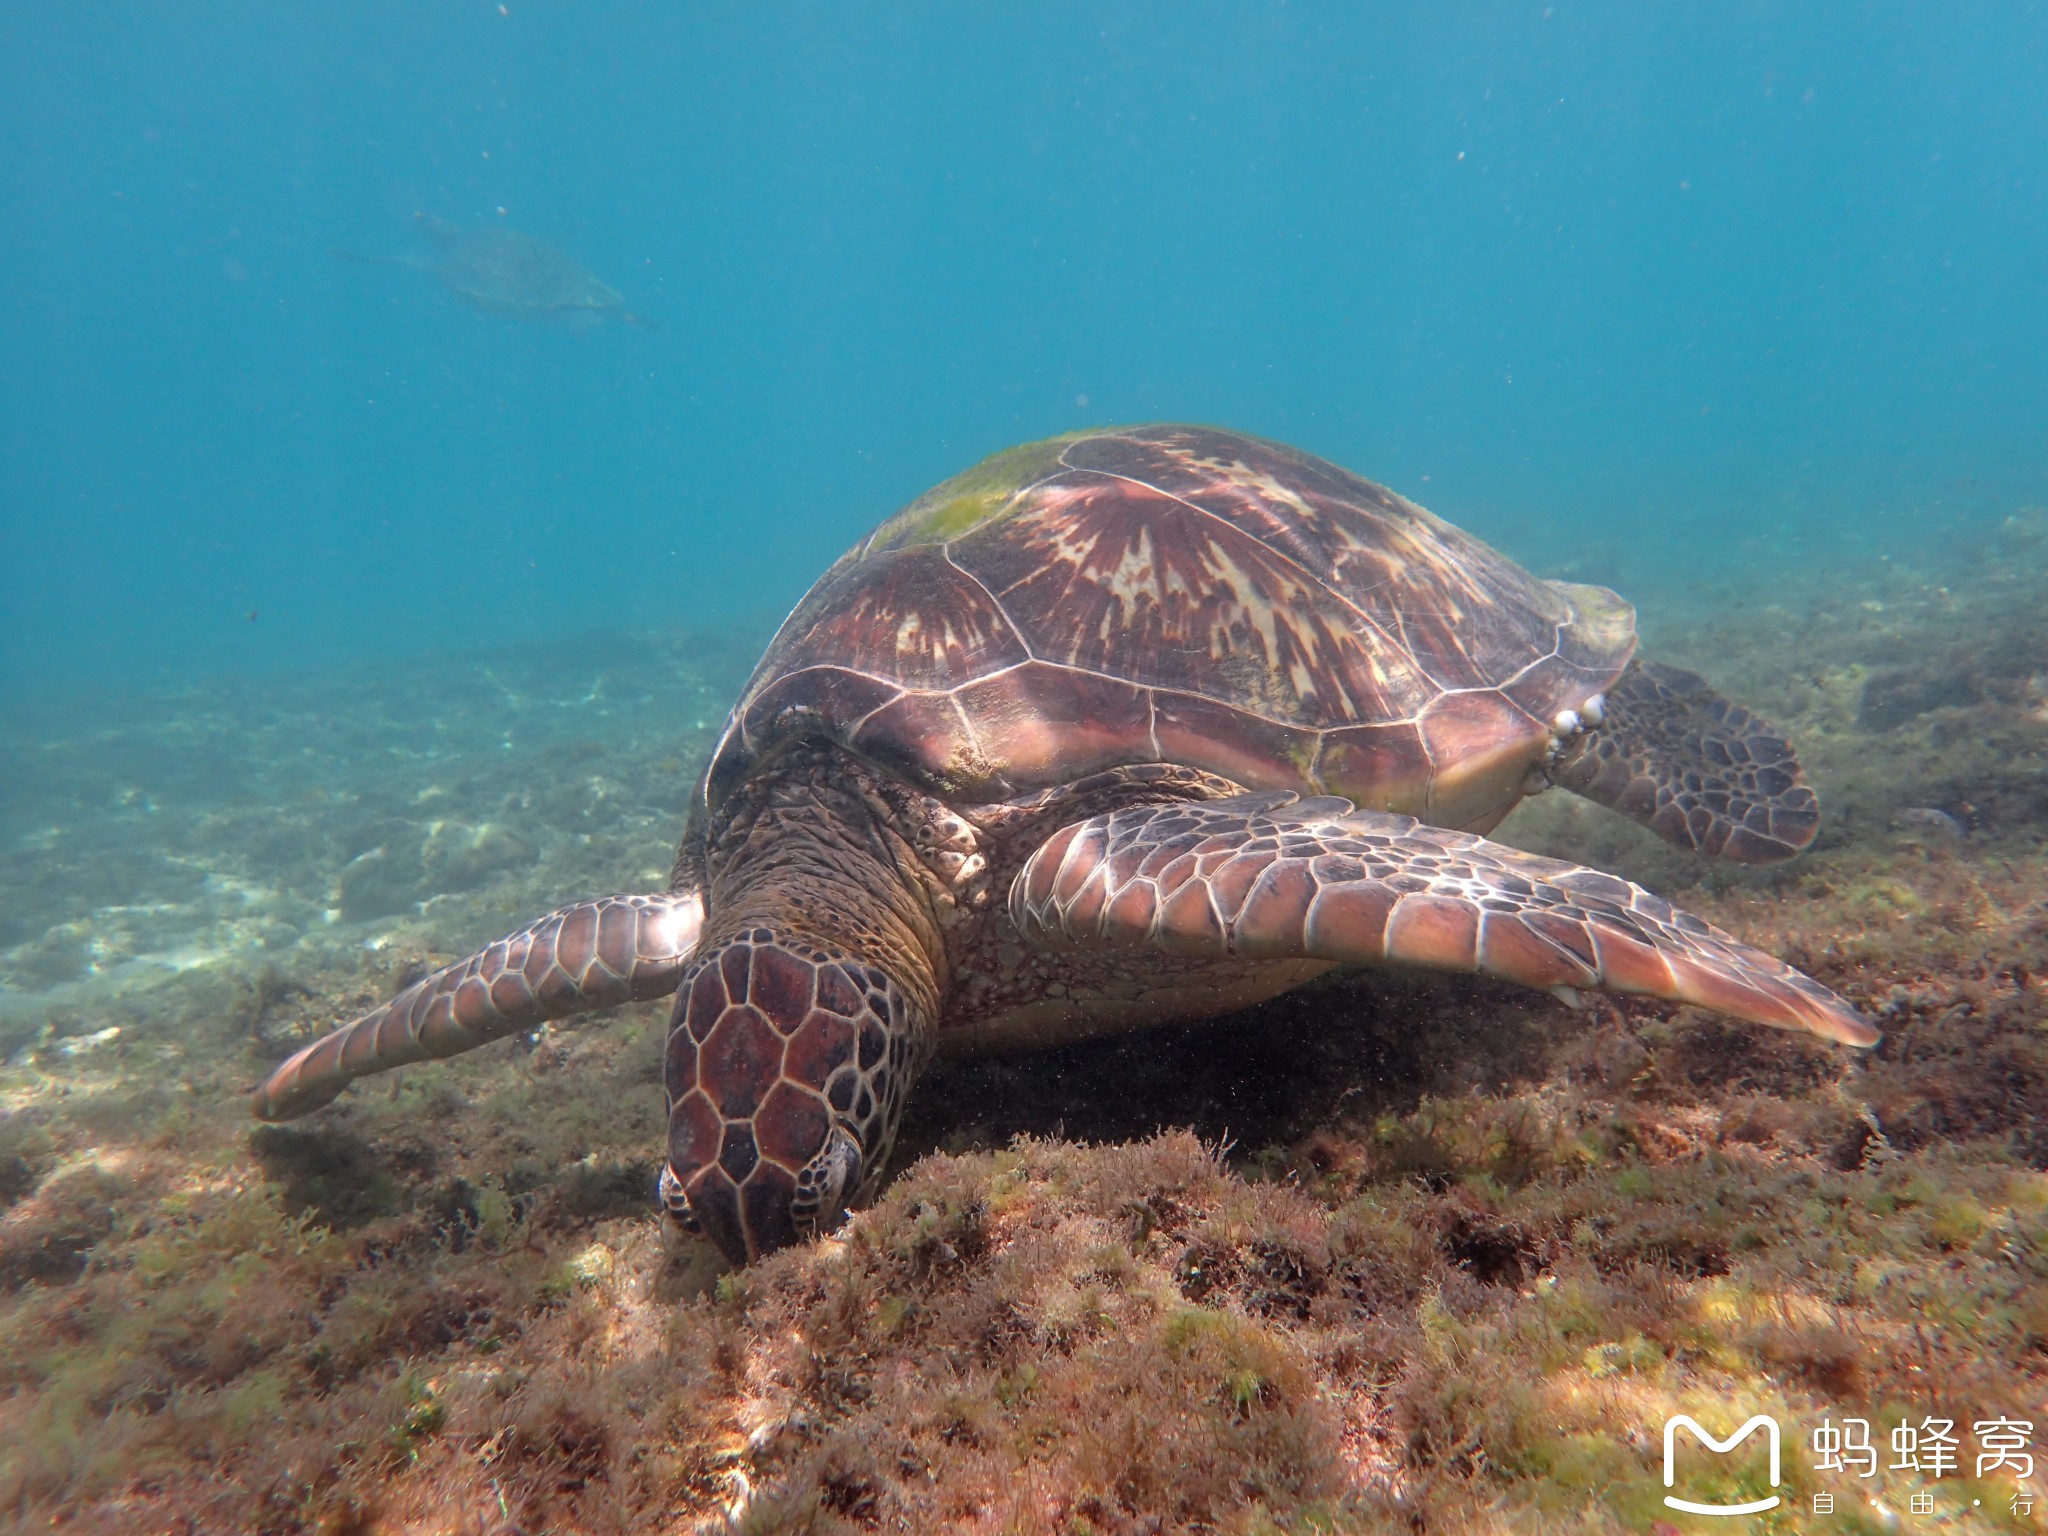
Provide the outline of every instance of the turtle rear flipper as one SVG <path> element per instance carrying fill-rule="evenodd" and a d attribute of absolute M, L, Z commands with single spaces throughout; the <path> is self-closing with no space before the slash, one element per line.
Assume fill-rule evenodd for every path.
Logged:
<path fill-rule="evenodd" d="M 1874 1045 L 1879 1033 L 1841 998 L 1808 976 L 1615 876 L 1327 797 L 1299 800 L 1284 791 L 1118 811 L 1069 824 L 1033 853 L 1011 887 L 1009 912 L 1028 941 L 1056 946 L 1142 948 L 1178 955 L 1419 965 L 1448 972 L 1479 972 L 1572 997 L 1579 987 L 1662 997 L 1852 1045 Z"/>
<path fill-rule="evenodd" d="M 669 894 L 608 896 L 558 909 L 514 934 L 422 979 L 379 1008 L 302 1049 L 274 1070 L 254 1096 L 256 1117 L 274 1122 L 301 1116 L 331 1101 L 355 1078 L 427 1059 L 448 1057 L 556 1018 L 674 993 L 701 931 L 704 902 L 695 890 Z"/>
<path fill-rule="evenodd" d="M 1791 858 L 1811 844 L 1819 826 L 1819 804 L 1788 741 L 1749 709 L 1724 698 L 1701 678 L 1689 671 L 1637 660 L 1605 696 L 1605 722 L 1575 752 L 1548 770 L 1551 781 L 1640 822 L 1674 845 L 1740 863 L 1771 864 Z"/>

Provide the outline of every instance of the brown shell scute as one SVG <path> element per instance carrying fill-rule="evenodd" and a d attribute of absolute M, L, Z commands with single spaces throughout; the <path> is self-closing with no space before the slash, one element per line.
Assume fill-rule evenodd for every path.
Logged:
<path fill-rule="evenodd" d="M 830 570 L 785 624 L 743 696 L 706 788 L 714 802 L 758 757 L 797 733 L 826 733 L 949 794 L 993 799 L 1137 761 L 1181 761 L 1256 787 L 1338 791 L 1373 806 L 1466 820 L 1504 811 L 1557 714 L 1611 685 L 1634 652 L 1633 610 L 1610 592 L 1546 582 L 1391 491 L 1295 449 L 1213 429 L 1160 426 L 1081 434 L 999 454 L 918 500 Z"/>

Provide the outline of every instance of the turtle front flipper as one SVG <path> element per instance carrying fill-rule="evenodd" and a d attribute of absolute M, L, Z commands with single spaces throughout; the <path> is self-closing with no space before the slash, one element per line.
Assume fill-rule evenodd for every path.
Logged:
<path fill-rule="evenodd" d="M 1064 826 L 1031 856 L 1009 892 L 1010 914 L 1028 940 L 1051 945 L 1152 949 L 1177 955 L 1413 964 L 1451 972 L 1478 972 L 1568 995 L 1586 987 L 1671 999 L 1861 1047 L 1875 1043 L 1879 1034 L 1845 1002 L 1809 977 L 1620 878 L 1328 797 L 1298 800 L 1283 791 L 1195 803 L 1143 806 Z"/>
<path fill-rule="evenodd" d="M 1819 805 L 1788 742 L 1769 724 L 1744 707 L 1722 697 L 1695 673 L 1637 660 L 1603 698 L 1603 719 L 1578 750 L 1549 769 L 1549 780 L 1638 821 L 1674 845 L 1740 863 L 1769 864 L 1791 858 L 1811 844 L 1819 826 Z"/>
<path fill-rule="evenodd" d="M 272 1073 L 253 1098 L 255 1116 L 271 1122 L 293 1118 L 329 1103 L 355 1078 L 426 1059 L 448 1057 L 563 1016 L 673 993 L 696 943 L 703 922 L 703 902 L 696 890 L 662 895 L 614 895 L 565 907 L 406 988 L 383 1006 L 297 1052 Z"/>

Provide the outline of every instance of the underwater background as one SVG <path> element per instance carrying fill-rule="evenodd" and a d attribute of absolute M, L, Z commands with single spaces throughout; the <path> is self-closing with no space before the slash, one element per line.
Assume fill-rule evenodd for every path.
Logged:
<path fill-rule="evenodd" d="M 468 4 L 13 7 L 0 22 L 0 292 L 1 689 L 9 700 L 627 626 L 772 624 L 829 558 L 918 490 L 1001 446 L 1084 425 L 1158 419 L 1209 421 L 1293 442 L 1390 484 L 1536 565 L 1611 545 L 1640 581 L 1834 559 L 1844 546 L 1917 551 L 2037 493 L 2048 462 L 2048 307 L 2041 303 L 2048 23 L 2038 5 L 1159 5 L 651 7 Z M 471 228 L 501 224 L 566 250 L 660 327 L 523 325 L 475 312 L 425 274 L 335 259 L 422 252 L 417 212 Z"/>
<path fill-rule="evenodd" d="M 1662 1502 L 1659 1427 L 1683 1410 L 1724 1434 L 1755 1411 L 1785 1426 L 1784 1529 L 2022 1531 L 2048 1526 L 2048 1477 L 1978 1460 L 1981 1424 L 2048 1432 L 2048 79 L 2048 7 L 2034 4 L 573 5 L 465 4 L 118 4 L 0 9 L 0 1244 L 0 1529 L 127 1532 L 958 1531 L 1019 1532 L 1708 1531 Z M 1646 654 L 1700 671 L 1792 736 L 1825 808 L 1814 849 L 1767 872 L 1708 867 L 1588 804 L 1532 800 L 1497 836 L 1633 878 L 1820 978 L 1887 1031 L 1866 1056 L 1642 999 L 1565 1004 L 1472 978 L 1353 972 L 1226 1019 L 1008 1060 L 941 1064 L 918 1087 L 885 1194 L 830 1241 L 732 1273 L 653 1218 L 664 1004 L 637 1005 L 363 1084 L 308 1121 L 255 1128 L 246 1094 L 283 1056 L 437 966 L 563 900 L 661 884 L 722 716 L 772 627 L 835 556 L 926 487 L 1002 447 L 1083 426 L 1205 421 L 1286 441 L 1390 485 L 1547 576 L 1613 585 L 1639 606 Z M 1958 1428 L 1949 1470 L 1817 1466 L 1812 1433 L 1848 1420 Z M 1731 1500 L 1767 1491 L 1762 1456 L 1745 1452 L 1694 1485 Z"/>

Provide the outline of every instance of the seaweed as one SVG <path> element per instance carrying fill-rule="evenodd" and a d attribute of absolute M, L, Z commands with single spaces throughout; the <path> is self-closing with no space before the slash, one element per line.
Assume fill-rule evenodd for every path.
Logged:
<path fill-rule="evenodd" d="M 921 1089 L 881 1196 L 835 1235 L 734 1274 L 652 1214 L 662 1007 L 642 1004 L 356 1088 L 317 1122 L 251 1130 L 242 1095 L 269 1063 L 483 932 L 568 893 L 663 877 L 666 844 L 741 654 L 680 636 L 647 638 L 644 674 L 594 676 L 596 658 L 467 661 L 446 671 L 147 701 L 89 742 L 53 730 L 31 824 L 60 830 L 4 856 L 38 920 L 11 906 L 0 963 L 40 1012 L 10 1012 L 0 1131 L 0 1518 L 27 1528 L 301 1533 L 1000 1530 L 1024 1533 L 1668 1530 L 1657 1431 L 1669 1415 L 1768 1411 L 1786 1426 L 1785 1529 L 1833 1482 L 1802 1449 L 1822 1421 L 2034 1417 L 2048 1387 L 2048 713 L 2038 566 L 1987 550 L 1966 570 L 1871 569 L 1813 596 L 1762 589 L 1651 608 L 1653 653 L 1709 672 L 1800 739 L 1830 818 L 1820 848 L 1777 871 L 1711 870 L 1592 808 L 1547 795 L 1518 812 L 1503 836 L 1637 877 L 1845 991 L 1887 1029 L 1865 1057 L 1650 1001 L 1601 999 L 1586 1013 L 1484 981 L 1387 973 L 1335 976 L 1238 1016 L 1019 1058 L 942 1064 Z M 1893 1504 L 1924 1485 L 1952 1530 L 2009 1530 L 2010 1476 L 1924 1481 L 1885 1468 L 1869 1486 Z M 334 899 L 368 848 L 403 849 L 404 878 L 369 906 Z M 1735 1455 L 1701 1489 L 1754 1494 L 1763 1464 Z M 1843 1530 L 1883 1524 L 1860 1493 Z"/>

